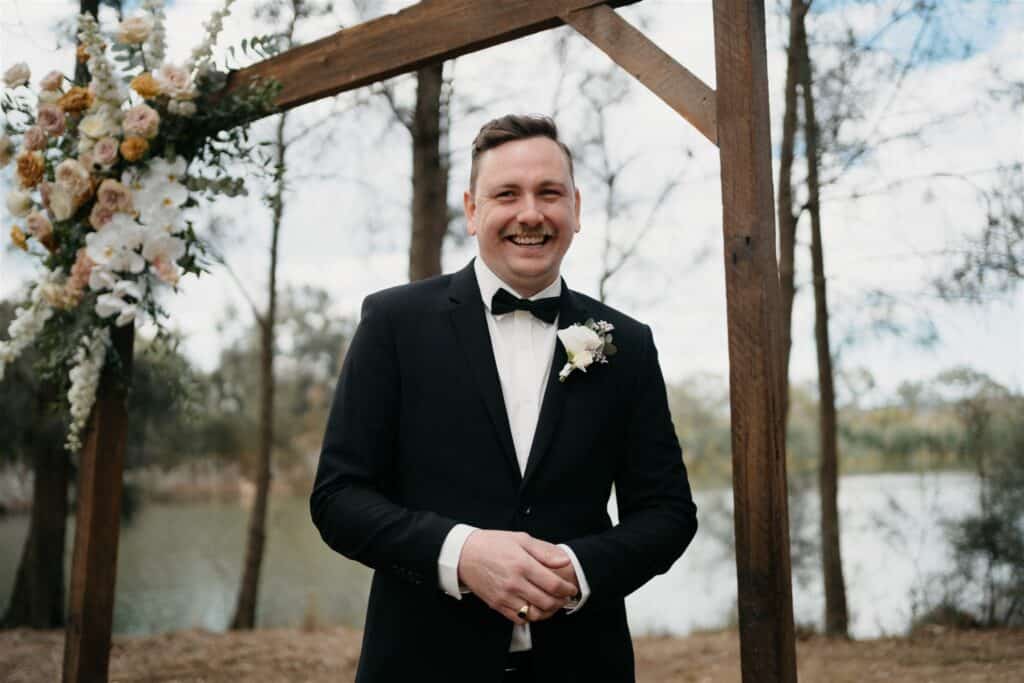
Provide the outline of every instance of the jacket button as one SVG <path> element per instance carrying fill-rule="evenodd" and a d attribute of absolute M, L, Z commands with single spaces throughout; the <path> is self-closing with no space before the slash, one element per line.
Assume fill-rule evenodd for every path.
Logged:
<path fill-rule="evenodd" d="M 529 505 L 522 507 L 522 514 L 525 516 L 530 516 L 532 513 L 532 509 Z"/>

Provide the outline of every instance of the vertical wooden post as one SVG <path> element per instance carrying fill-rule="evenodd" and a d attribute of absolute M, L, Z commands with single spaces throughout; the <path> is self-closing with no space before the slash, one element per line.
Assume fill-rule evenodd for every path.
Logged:
<path fill-rule="evenodd" d="M 114 329 L 112 335 L 113 347 L 121 361 L 121 367 L 105 367 L 84 442 L 78 471 L 76 527 L 70 582 L 69 610 L 65 644 L 63 683 L 95 683 L 107 680 L 111 639 L 122 490 L 122 479 L 127 427 L 126 393 L 131 374 L 134 328 L 129 326 Z"/>
<path fill-rule="evenodd" d="M 744 683 L 764 682 L 795 683 L 796 677 L 788 524 L 779 319 L 781 304 L 775 252 L 775 236 L 765 32 L 764 0 L 714 0 L 714 23 L 717 84 L 717 116 L 721 166 L 729 350 L 736 549 L 742 676 Z"/>

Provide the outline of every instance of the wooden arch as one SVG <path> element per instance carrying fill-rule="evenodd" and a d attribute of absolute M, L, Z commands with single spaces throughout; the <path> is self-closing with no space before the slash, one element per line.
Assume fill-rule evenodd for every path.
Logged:
<path fill-rule="evenodd" d="M 424 0 L 397 13 L 366 22 L 233 73 L 228 88 L 238 88 L 256 77 L 275 79 L 284 85 L 276 103 L 284 110 L 559 25 L 569 24 L 680 114 L 720 150 L 727 307 L 738 601 L 743 682 L 796 683 L 788 525 L 779 322 L 780 299 L 777 275 L 766 53 L 764 0 L 713 0 L 717 91 L 707 86 L 613 10 L 638 0 Z M 81 458 L 78 509 L 64 664 L 64 682 L 84 683 L 107 680 L 111 633 L 126 418 L 123 396 L 101 389 Z M 114 339 L 124 357 L 131 358 L 131 330 Z"/>

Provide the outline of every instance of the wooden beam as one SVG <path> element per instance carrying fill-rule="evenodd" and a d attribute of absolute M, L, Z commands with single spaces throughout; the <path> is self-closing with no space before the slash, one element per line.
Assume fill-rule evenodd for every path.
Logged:
<path fill-rule="evenodd" d="M 598 0 L 503 0 L 499 2 L 472 0 L 425 0 L 401 11 L 347 29 L 232 73 L 226 91 L 237 90 L 255 78 L 274 79 L 284 86 L 276 100 L 279 108 L 286 109 L 415 70 L 429 63 L 452 58 L 560 25 L 568 13 L 603 3 Z M 609 4 L 616 6 L 631 4 L 639 0 L 613 0 Z"/>
<path fill-rule="evenodd" d="M 69 607 L 65 641 L 63 683 L 93 683 L 107 680 L 110 650 L 118 548 L 123 469 L 127 426 L 126 388 L 131 374 L 134 328 L 130 325 L 113 330 L 113 346 L 121 361 L 121 368 L 105 368 L 98 390 L 98 394 L 83 443 L 78 472 L 76 525 L 70 582 Z"/>
<path fill-rule="evenodd" d="M 713 0 L 717 87 L 718 138 L 720 148 L 729 350 L 736 550 L 742 677 L 744 683 L 796 683 L 788 522 L 782 383 L 783 370 L 779 326 L 781 305 L 776 263 L 764 0 Z"/>
<path fill-rule="evenodd" d="M 717 129 L 715 91 L 664 51 L 607 5 L 597 5 L 568 13 L 563 19 L 688 121 L 712 143 L 717 145 Z"/>

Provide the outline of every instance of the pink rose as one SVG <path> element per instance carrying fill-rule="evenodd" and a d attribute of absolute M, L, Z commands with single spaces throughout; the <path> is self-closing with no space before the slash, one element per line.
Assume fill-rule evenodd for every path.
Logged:
<path fill-rule="evenodd" d="M 62 86 L 64 78 L 63 74 L 60 71 L 54 70 L 48 73 L 40 82 L 41 89 L 45 91 L 58 91 Z"/>
<path fill-rule="evenodd" d="M 92 162 L 106 168 L 110 167 L 117 162 L 119 155 L 118 151 L 119 145 L 119 141 L 112 137 L 105 137 L 96 142 L 91 153 L 91 158 Z"/>
<path fill-rule="evenodd" d="M 45 149 L 47 142 L 47 135 L 41 127 L 37 126 L 33 126 L 25 131 L 23 139 L 24 148 L 29 150 L 36 151 Z"/>
<path fill-rule="evenodd" d="M 129 136 L 137 136 L 149 139 L 155 137 L 158 131 L 160 120 L 159 113 L 147 105 L 143 104 L 139 104 L 129 110 L 125 115 L 122 123 L 125 133 Z"/>
<path fill-rule="evenodd" d="M 34 211 L 25 218 L 27 230 L 38 240 L 42 241 L 52 234 L 52 225 L 49 219 L 41 213 Z"/>
<path fill-rule="evenodd" d="M 89 217 L 89 223 L 97 231 L 101 230 L 113 217 L 115 211 L 97 202 L 94 204 Z"/>
<path fill-rule="evenodd" d="M 58 136 L 63 134 L 65 130 L 65 115 L 62 109 L 56 104 L 44 104 L 39 107 L 37 115 L 37 123 L 49 136 Z"/>
<path fill-rule="evenodd" d="M 197 96 L 187 69 L 170 64 L 164 64 L 153 75 L 162 93 L 176 100 L 189 100 Z"/>
<path fill-rule="evenodd" d="M 99 187 L 97 195 L 97 204 L 106 207 L 113 211 L 129 212 L 133 210 L 131 191 L 123 184 L 113 179 L 108 178 L 104 180 Z"/>

